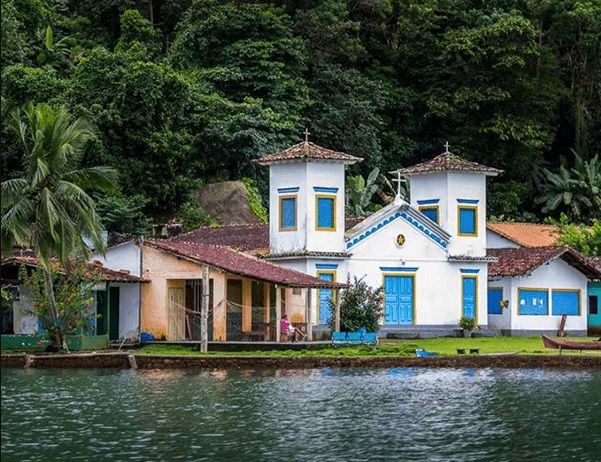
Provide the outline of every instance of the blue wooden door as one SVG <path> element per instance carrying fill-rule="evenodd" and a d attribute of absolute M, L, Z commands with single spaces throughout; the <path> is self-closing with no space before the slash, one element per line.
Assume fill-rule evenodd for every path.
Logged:
<path fill-rule="evenodd" d="M 328 324 L 328 322 L 331 317 L 331 312 L 330 301 L 332 298 L 332 289 L 319 289 L 319 324 L 322 325 Z M 319 273 L 318 275 L 319 279 L 330 281 L 333 281 L 334 276 L 333 273 Z"/>
<path fill-rule="evenodd" d="M 502 314 L 501 304 L 503 293 L 503 288 L 488 288 L 488 314 Z"/>
<path fill-rule="evenodd" d="M 477 280 L 475 277 L 462 277 L 462 316 L 472 317 L 470 318 L 476 319 L 476 302 Z"/>
<path fill-rule="evenodd" d="M 413 276 L 384 276 L 385 300 L 385 325 L 413 324 L 413 320 L 414 280 Z"/>

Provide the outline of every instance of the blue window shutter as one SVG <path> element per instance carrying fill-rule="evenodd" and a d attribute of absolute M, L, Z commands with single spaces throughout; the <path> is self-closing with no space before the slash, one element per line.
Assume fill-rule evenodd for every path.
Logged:
<path fill-rule="evenodd" d="M 476 235 L 476 213 L 475 209 L 469 208 L 459 208 L 459 234 Z"/>
<path fill-rule="evenodd" d="M 433 222 L 438 223 L 438 209 L 436 208 L 425 208 L 421 211 L 426 217 L 433 221 Z"/>
<path fill-rule="evenodd" d="M 579 304 L 579 292 L 575 291 L 552 291 L 552 315 L 580 315 Z"/>
<path fill-rule="evenodd" d="M 502 300 L 503 290 L 500 288 L 488 288 L 488 314 L 502 314 L 501 302 Z"/>
<path fill-rule="evenodd" d="M 292 229 L 296 228 L 296 198 L 281 198 L 281 229 Z"/>
<path fill-rule="evenodd" d="M 317 228 L 334 229 L 334 198 L 321 198 L 321 197 L 317 199 L 317 216 Z"/>
<path fill-rule="evenodd" d="M 518 310 L 519 315 L 548 315 L 548 292 L 545 290 L 535 290 L 519 289 L 518 294 L 518 301 L 519 305 Z"/>

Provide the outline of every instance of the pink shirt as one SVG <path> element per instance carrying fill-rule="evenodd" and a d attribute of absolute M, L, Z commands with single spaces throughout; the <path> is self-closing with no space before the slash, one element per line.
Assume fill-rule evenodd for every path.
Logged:
<path fill-rule="evenodd" d="M 280 321 L 280 328 L 281 332 L 286 333 L 287 333 L 292 330 L 292 328 L 291 323 L 287 321 L 288 320 L 282 318 Z"/>

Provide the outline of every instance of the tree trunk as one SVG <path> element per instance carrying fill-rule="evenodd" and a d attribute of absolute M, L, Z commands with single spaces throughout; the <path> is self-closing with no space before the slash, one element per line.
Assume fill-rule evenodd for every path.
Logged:
<path fill-rule="evenodd" d="M 69 352 L 66 342 L 56 305 L 52 276 L 50 269 L 45 267 L 43 268 L 46 285 L 46 294 L 49 310 L 52 316 L 56 329 L 55 347 L 56 346 Z"/>

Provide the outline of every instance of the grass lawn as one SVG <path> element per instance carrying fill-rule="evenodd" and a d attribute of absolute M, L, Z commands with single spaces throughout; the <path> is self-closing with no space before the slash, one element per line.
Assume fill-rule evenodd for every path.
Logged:
<path fill-rule="evenodd" d="M 210 355 L 239 355 L 262 356 L 415 356 L 415 350 L 419 348 L 443 355 L 456 355 L 458 349 L 478 349 L 481 354 L 523 354 L 558 355 L 558 350 L 544 348 L 540 335 L 531 337 L 497 337 L 475 338 L 447 338 L 404 340 L 381 340 L 380 345 L 373 347 L 363 346 L 341 347 L 333 347 L 325 346 L 319 349 L 225 352 L 217 351 L 204 353 Z M 135 354 L 168 355 L 199 355 L 198 347 L 174 345 L 148 344 L 136 350 Z M 572 354 L 601 355 L 601 351 L 563 350 L 562 354 Z M 598 338 L 571 338 L 568 340 L 581 340 L 592 341 Z"/>

